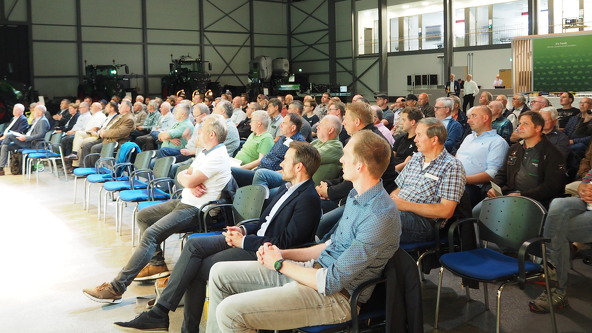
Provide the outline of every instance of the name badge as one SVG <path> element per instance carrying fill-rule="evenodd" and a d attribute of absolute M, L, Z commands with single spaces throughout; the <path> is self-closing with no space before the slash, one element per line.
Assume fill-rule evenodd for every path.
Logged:
<path fill-rule="evenodd" d="M 425 173 L 425 175 L 424 176 L 433 180 L 438 181 L 439 179 L 440 178 L 429 173 Z"/>

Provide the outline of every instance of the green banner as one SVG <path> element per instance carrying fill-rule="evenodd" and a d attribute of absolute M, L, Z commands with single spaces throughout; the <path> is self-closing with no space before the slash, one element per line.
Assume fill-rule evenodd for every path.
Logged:
<path fill-rule="evenodd" d="M 561 91 L 592 91 L 592 35 L 586 35 L 533 39 L 533 90 L 538 91 L 560 92 Z"/>

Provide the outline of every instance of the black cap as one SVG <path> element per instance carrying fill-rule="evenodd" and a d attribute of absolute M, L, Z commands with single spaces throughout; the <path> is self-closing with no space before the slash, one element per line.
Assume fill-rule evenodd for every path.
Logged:
<path fill-rule="evenodd" d="M 375 98 L 379 98 L 388 99 L 388 95 L 384 93 L 377 93 L 375 96 Z"/>
<path fill-rule="evenodd" d="M 406 98 L 406 100 L 413 100 L 418 101 L 418 97 L 416 95 L 412 94 L 408 94 Z"/>

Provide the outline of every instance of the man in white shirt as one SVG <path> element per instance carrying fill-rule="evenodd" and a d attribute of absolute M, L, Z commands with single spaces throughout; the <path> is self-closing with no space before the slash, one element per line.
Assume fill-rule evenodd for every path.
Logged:
<path fill-rule="evenodd" d="M 219 199 L 222 190 L 231 179 L 230 166 L 230 159 L 222 143 L 226 137 L 227 131 L 226 121 L 220 115 L 210 115 L 204 119 L 200 132 L 200 141 L 204 148 L 188 169 L 181 172 L 177 175 L 177 180 L 184 188 L 181 199 L 173 199 L 141 210 L 136 217 L 142 234 L 141 242 L 126 265 L 111 283 L 106 282 L 97 287 L 84 289 L 83 293 L 94 301 L 105 303 L 121 303 L 121 296 L 134 279 L 141 281 L 163 277 L 169 275 L 162 251 L 159 244 L 174 233 L 189 231 L 194 227 L 193 218 L 201 206 L 210 201 Z M 199 191 L 203 187 L 208 191 Z M 194 195 L 199 192 L 199 196 Z"/>
<path fill-rule="evenodd" d="M 479 89 L 477 84 L 473 79 L 472 75 L 468 74 L 465 81 L 464 86 L 463 106 L 463 110 L 468 110 L 474 106 L 474 102 L 475 96 L 479 93 Z M 469 106 L 468 108 L 466 107 Z"/>

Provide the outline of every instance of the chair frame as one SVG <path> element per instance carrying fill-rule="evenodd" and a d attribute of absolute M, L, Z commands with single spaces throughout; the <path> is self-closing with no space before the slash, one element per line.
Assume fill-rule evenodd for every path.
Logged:
<path fill-rule="evenodd" d="M 473 280 L 483 283 L 485 308 L 489 311 L 489 304 L 487 283 L 501 283 L 498 289 L 497 294 L 496 329 L 497 333 L 501 332 L 501 296 L 506 285 L 516 284 L 523 290 L 528 280 L 540 277 L 541 272 L 525 273 L 525 263 L 532 254 L 538 255 L 534 246 L 539 244 L 542 254 L 542 267 L 546 285 L 546 292 L 550 295 L 550 285 L 546 249 L 546 244 L 551 240 L 541 237 L 534 237 L 523 241 L 518 251 L 518 261 L 517 263 L 519 272 L 517 276 L 506 276 L 492 280 L 477 279 L 471 276 L 467 276 L 453 270 L 442 265 L 439 274 L 435 315 L 434 324 L 434 329 L 438 329 L 440 303 L 443 273 L 445 269 L 451 271 L 454 275 Z M 476 228 L 476 234 L 477 244 L 482 248 L 487 248 L 487 243 L 495 243 L 489 239 L 493 237 L 502 237 L 493 231 L 486 225 L 487 221 L 480 221 L 484 214 L 485 205 L 479 218 L 470 218 L 457 221 L 452 224 L 448 232 L 449 246 L 450 253 L 455 252 L 454 244 L 453 242 L 457 228 L 466 223 L 472 223 Z M 517 200 L 527 200 L 535 204 L 540 211 L 540 221 L 535 221 L 540 224 L 539 228 L 538 235 L 542 234 L 542 229 L 547 212 L 545 208 L 539 203 L 532 199 L 520 196 L 516 197 L 506 197 L 489 198 L 485 200 L 501 200 L 513 198 L 517 198 Z M 553 307 L 550 306 L 551 321 L 553 328 L 553 332 L 557 332 L 557 328 L 555 315 Z"/>

